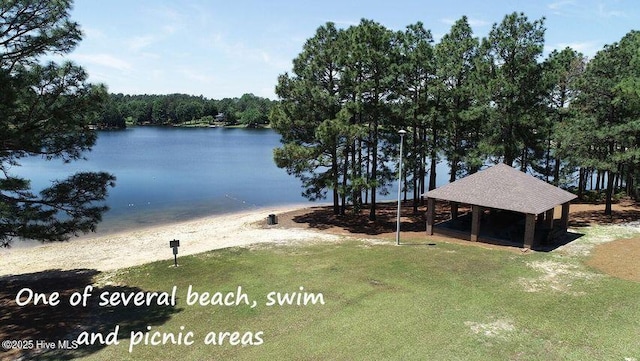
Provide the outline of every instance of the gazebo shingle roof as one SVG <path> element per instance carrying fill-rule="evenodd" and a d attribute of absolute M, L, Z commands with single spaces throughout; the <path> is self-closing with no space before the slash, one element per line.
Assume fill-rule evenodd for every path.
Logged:
<path fill-rule="evenodd" d="M 478 172 L 433 190 L 426 193 L 426 197 L 491 208 L 508 210 L 528 214 L 539 214 L 553 208 L 558 205 L 566 203 L 576 198 L 575 195 L 502 163 Z"/>

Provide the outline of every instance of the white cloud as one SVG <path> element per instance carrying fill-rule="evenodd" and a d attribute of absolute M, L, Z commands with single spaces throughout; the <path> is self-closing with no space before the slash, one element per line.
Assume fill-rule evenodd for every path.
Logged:
<path fill-rule="evenodd" d="M 274 57 L 271 52 L 262 47 L 257 47 L 255 48 L 246 46 L 243 42 L 231 42 L 226 40 L 222 34 L 215 34 L 212 38 L 212 44 L 213 48 L 221 52 L 225 56 L 235 61 L 235 65 L 242 63 L 259 63 L 278 68 L 286 68 L 290 65 L 288 61 L 284 61 L 278 56 Z"/>
<path fill-rule="evenodd" d="M 209 84 L 217 82 L 217 77 L 211 75 L 207 72 L 201 72 L 195 71 L 190 68 L 180 68 L 178 71 L 182 76 L 190 80 L 195 81 L 202 83 Z"/>
<path fill-rule="evenodd" d="M 81 29 L 83 34 L 83 39 L 94 39 L 94 40 L 107 38 L 106 37 L 106 36 L 102 30 L 100 29 L 95 28 L 91 27 L 86 27 L 81 25 Z"/>
<path fill-rule="evenodd" d="M 146 27 L 143 34 L 129 34 L 129 38 L 123 39 L 123 43 L 127 46 L 129 50 L 136 52 L 146 48 L 154 44 L 166 41 L 172 35 L 180 31 L 184 26 L 184 18 L 179 11 L 173 9 L 166 6 L 158 6 L 160 7 L 146 9 L 145 15 L 154 25 L 151 27 Z"/>
<path fill-rule="evenodd" d="M 190 20 L 189 20 L 194 14 L 192 13 L 186 14 L 185 11 L 190 9 L 182 7 L 179 9 L 166 5 L 160 5 L 156 7 L 148 9 L 149 16 L 158 24 L 163 24 L 160 28 L 164 35 L 170 35 L 179 31 L 189 24 Z"/>
<path fill-rule="evenodd" d="M 140 59 L 144 61 L 158 61 L 163 59 L 163 56 L 157 53 L 153 52 L 141 52 L 137 55 L 139 55 L 139 59 Z"/>
<path fill-rule="evenodd" d="M 122 59 L 116 57 L 112 55 L 103 53 L 99 54 L 77 54 L 75 53 L 70 55 L 73 59 L 81 63 L 89 63 L 87 64 L 97 65 L 122 71 L 128 71 L 133 69 L 132 65 L 128 62 Z"/>
<path fill-rule="evenodd" d="M 557 11 L 569 6 L 577 5 L 575 0 L 563 0 L 552 3 L 548 4 L 547 7 L 551 10 L 555 10 Z"/>
<path fill-rule="evenodd" d="M 624 13 L 624 12 L 616 10 L 612 10 L 608 9 L 606 5 L 603 3 L 599 3 L 598 6 L 598 16 L 603 18 L 624 17 L 628 16 Z"/>
<path fill-rule="evenodd" d="M 269 54 L 266 52 L 262 51 L 261 54 L 262 60 L 267 64 L 271 62 L 271 58 Z"/>
<path fill-rule="evenodd" d="M 154 40 L 155 40 L 153 36 L 148 35 L 146 36 L 138 36 L 134 37 L 127 41 L 128 46 L 130 50 L 137 51 L 142 49 L 148 46 L 154 42 Z"/>
<path fill-rule="evenodd" d="M 180 26 L 168 24 L 162 27 L 162 28 L 165 34 L 169 35 L 174 33 L 178 31 L 180 27 Z"/>
<path fill-rule="evenodd" d="M 150 71 L 150 77 L 155 80 L 162 80 L 166 78 L 165 71 L 160 69 L 154 69 Z"/>
<path fill-rule="evenodd" d="M 481 27 L 488 26 L 492 24 L 491 22 L 479 19 L 475 19 L 472 18 L 468 19 L 469 25 L 473 27 Z"/>
<path fill-rule="evenodd" d="M 613 9 L 611 8 L 618 2 L 610 1 L 598 0 L 594 3 L 577 2 L 576 0 L 561 0 L 548 4 L 547 8 L 557 15 L 566 16 L 575 16 L 583 18 L 609 19 L 612 18 L 624 18 L 629 16 L 625 12 Z"/>
<path fill-rule="evenodd" d="M 585 42 L 562 43 L 558 43 L 554 46 L 550 46 L 546 45 L 544 49 L 548 52 L 555 50 L 560 51 L 567 47 L 577 51 L 590 58 L 594 56 L 598 51 L 602 49 L 604 45 L 598 41 L 583 41 Z"/>
<path fill-rule="evenodd" d="M 447 25 L 454 25 L 457 20 L 457 19 L 455 20 L 451 18 L 442 18 L 444 19 L 440 19 L 440 23 L 441 22 Z"/>

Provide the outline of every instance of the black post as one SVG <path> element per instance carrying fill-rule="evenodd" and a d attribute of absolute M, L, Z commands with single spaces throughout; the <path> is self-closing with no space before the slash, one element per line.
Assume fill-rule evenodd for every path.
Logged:
<path fill-rule="evenodd" d="M 170 248 L 174 249 L 173 250 L 174 258 L 174 266 L 177 267 L 177 261 L 178 247 L 180 246 L 180 242 L 181 241 L 173 239 L 175 240 L 170 241 Z"/>

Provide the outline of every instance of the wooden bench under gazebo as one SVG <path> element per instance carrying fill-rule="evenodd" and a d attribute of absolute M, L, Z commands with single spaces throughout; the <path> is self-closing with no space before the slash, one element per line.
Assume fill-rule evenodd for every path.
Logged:
<path fill-rule="evenodd" d="M 519 237 L 525 248 L 532 248 L 537 246 L 536 229 L 536 223 L 550 235 L 554 226 L 554 207 L 562 205 L 562 213 L 559 226 L 561 232 L 566 232 L 568 225 L 568 221 L 570 201 L 577 197 L 573 194 L 511 167 L 501 163 L 423 194 L 427 199 L 427 235 L 433 235 L 434 231 L 435 209 L 436 200 L 448 201 L 451 206 L 451 218 L 454 222 L 458 217 L 458 207 L 461 203 L 471 206 L 470 235 L 469 240 L 474 241 L 481 240 L 481 220 L 486 209 L 490 210 L 492 214 L 501 212 L 513 214 L 514 213 L 524 215 L 523 236 Z"/>

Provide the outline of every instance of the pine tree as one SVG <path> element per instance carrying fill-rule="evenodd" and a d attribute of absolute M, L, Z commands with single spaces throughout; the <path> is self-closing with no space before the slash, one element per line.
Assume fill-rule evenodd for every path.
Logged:
<path fill-rule="evenodd" d="M 58 160 L 69 162 L 81 158 L 84 152 L 90 150 L 96 139 L 96 134 L 89 127 L 107 96 L 105 87 L 88 84 L 86 71 L 70 62 L 40 64 L 39 59 L 48 54 L 67 54 L 82 40 L 78 24 L 69 19 L 70 1 L 39 1 L 19 0 L 0 3 L 0 114 L 0 242 L 7 246 L 15 238 L 48 241 L 62 241 L 79 232 L 93 231 L 107 209 L 101 202 L 106 198 L 108 187 L 114 185 L 115 178 L 106 172 L 84 172 L 75 174 L 64 180 L 55 181 L 52 186 L 36 194 L 31 190 L 29 181 L 12 173 L 12 169 L 20 165 L 22 159 L 31 156 L 41 156 L 51 161 Z"/>

